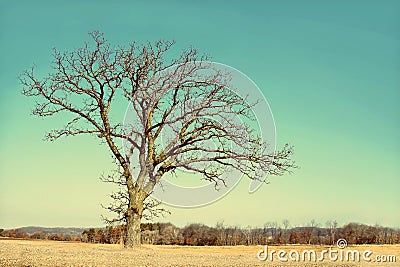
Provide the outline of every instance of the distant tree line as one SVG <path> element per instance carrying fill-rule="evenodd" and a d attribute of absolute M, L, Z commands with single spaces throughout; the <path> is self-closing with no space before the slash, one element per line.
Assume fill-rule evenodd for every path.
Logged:
<path fill-rule="evenodd" d="M 265 223 L 263 227 L 256 228 L 246 227 L 237 227 L 227 226 L 222 223 L 218 223 L 215 227 L 211 227 L 197 223 L 188 225 L 182 228 L 177 227 L 170 223 L 147 223 L 141 224 L 141 238 L 142 244 L 177 245 L 208 246 L 262 245 L 306 244 L 323 245 L 333 245 L 339 238 L 343 238 L 347 240 L 348 244 L 400 244 L 400 229 L 395 229 L 378 225 L 372 226 L 356 223 L 350 223 L 342 227 L 338 227 L 336 221 L 328 221 L 324 227 L 320 227 L 313 219 L 307 226 L 297 227 L 290 227 L 288 220 L 284 220 L 281 225 L 275 222 L 271 222 Z M 85 229 L 80 235 L 74 235 L 63 233 L 51 233 L 44 231 L 38 231 L 30 234 L 20 229 L 4 230 L 0 228 L 0 236 L 12 238 L 37 239 L 44 239 L 60 241 L 74 241 L 92 243 L 98 243 L 123 244 L 125 236 L 125 226 L 110 226 L 103 228 L 95 228 Z"/>
<path fill-rule="evenodd" d="M 0 237 L 16 238 L 23 239 L 40 239 L 45 240 L 66 241 L 81 241 L 81 239 L 80 235 L 73 235 L 66 233 L 52 233 L 45 231 L 39 231 L 32 233 L 28 233 L 22 229 L 16 228 L 18 229 L 13 229 L 0 231 Z"/>

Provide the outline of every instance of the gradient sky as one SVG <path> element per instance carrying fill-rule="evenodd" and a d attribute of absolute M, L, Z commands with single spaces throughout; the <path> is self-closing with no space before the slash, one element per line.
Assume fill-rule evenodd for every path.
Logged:
<path fill-rule="evenodd" d="M 63 124 L 62 116 L 52 119 L 42 119 L 29 115 L 34 101 L 21 95 L 17 75 L 34 63 L 37 67 L 37 74 L 44 75 L 50 71 L 51 51 L 53 47 L 63 50 L 78 47 L 89 40 L 88 31 L 101 30 L 112 44 L 121 45 L 134 41 L 143 42 L 161 39 L 176 40 L 175 53 L 191 45 L 212 56 L 212 60 L 229 65 L 245 73 L 260 87 L 271 107 L 276 122 L 278 147 L 288 142 L 295 145 L 295 159 L 301 168 L 292 175 L 270 178 L 270 185 L 263 185 L 254 195 L 247 192 L 249 181 L 244 180 L 227 196 L 212 205 L 191 209 L 169 208 L 172 213 L 162 220 L 182 226 L 195 221 L 211 225 L 223 220 L 227 225 L 260 226 L 269 221 L 282 222 L 286 217 L 292 226 L 303 225 L 314 219 L 324 226 L 327 220 L 337 220 L 340 225 L 350 222 L 357 222 L 400 227 L 400 144 L 399 140 L 400 54 L 400 1 L 113 1 L 0 1 L 0 108 L 1 120 L 0 143 L 0 229 L 31 225 L 48 226 L 102 226 L 100 215 L 105 213 L 100 204 L 107 204 L 111 187 L 98 181 L 98 176 L 112 167 L 109 153 L 96 139 L 89 137 L 65 138 L 54 143 L 42 141 L 45 132 Z"/>

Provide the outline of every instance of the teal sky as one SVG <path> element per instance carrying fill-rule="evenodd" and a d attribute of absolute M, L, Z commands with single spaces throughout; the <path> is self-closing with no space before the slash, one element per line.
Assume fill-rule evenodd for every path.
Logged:
<path fill-rule="evenodd" d="M 399 140 L 400 60 L 400 1 L 337 1 L 29 1 L 0 1 L 0 108 L 1 120 L 0 143 L 0 229 L 30 225 L 51 226 L 102 226 L 100 215 L 105 213 L 100 204 L 106 204 L 112 187 L 97 180 L 99 175 L 113 167 L 107 149 L 92 137 L 67 138 L 54 143 L 42 141 L 45 131 L 64 125 L 62 117 L 45 120 L 29 115 L 34 101 L 21 95 L 17 75 L 34 63 L 37 67 L 37 73 L 43 75 L 50 71 L 51 51 L 53 47 L 63 50 L 78 47 L 89 40 L 88 31 L 101 30 L 112 44 L 121 45 L 134 41 L 142 42 L 164 39 L 177 41 L 173 53 L 191 45 L 212 56 L 212 60 L 229 65 L 245 73 L 260 87 L 271 107 L 277 127 L 277 142 L 280 147 L 287 142 L 295 145 L 295 159 L 301 168 L 292 175 L 270 178 L 271 184 L 262 186 L 254 195 L 247 192 L 248 181 L 244 180 L 226 197 L 211 205 L 193 209 L 169 208 L 172 213 L 163 219 L 180 226 L 193 222 L 200 222 L 211 225 L 223 220 L 227 225 L 260 226 L 269 221 L 289 220 L 292 226 L 306 224 L 313 219 L 324 225 L 327 220 L 337 220 L 340 225 L 350 222 L 357 222 L 400 227 L 400 144 Z"/>

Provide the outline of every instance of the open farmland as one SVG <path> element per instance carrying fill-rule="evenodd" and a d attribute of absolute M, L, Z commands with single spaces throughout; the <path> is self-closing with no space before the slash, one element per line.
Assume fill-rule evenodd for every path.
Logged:
<path fill-rule="evenodd" d="M 344 261 L 331 262 L 326 256 L 323 262 L 306 261 L 292 262 L 294 261 L 281 262 L 275 257 L 273 262 L 267 260 L 263 262 L 257 259 L 256 254 L 264 246 L 204 247 L 176 246 L 167 246 L 145 245 L 137 249 L 125 249 L 118 245 L 47 241 L 0 239 L 0 266 L 276 266 L 290 266 L 294 267 L 317 266 L 331 267 L 336 266 L 346 267 L 355 266 L 399 266 L 400 256 L 400 245 L 366 246 L 354 246 L 346 249 L 356 249 L 362 252 L 366 250 L 372 250 L 371 260 L 378 255 L 395 255 L 397 262 L 388 263 L 364 262 L 361 258 L 360 262 Z M 290 249 L 300 251 L 313 249 L 318 254 L 327 247 L 317 246 L 302 246 L 270 246 L 268 251 L 281 249 L 289 253 Z"/>

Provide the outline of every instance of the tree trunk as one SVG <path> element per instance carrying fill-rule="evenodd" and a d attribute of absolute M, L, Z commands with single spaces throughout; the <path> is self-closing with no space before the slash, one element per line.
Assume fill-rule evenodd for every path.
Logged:
<path fill-rule="evenodd" d="M 141 189 L 135 188 L 135 190 L 130 190 L 130 198 L 130 202 L 127 213 L 127 222 L 126 237 L 126 241 L 125 246 L 129 248 L 137 247 L 141 245 L 141 230 L 140 228 L 141 224 L 141 220 L 143 212 L 143 203 L 147 196 L 147 194 Z"/>
<path fill-rule="evenodd" d="M 141 214 L 139 214 L 137 209 L 133 209 L 128 210 L 127 219 L 126 241 L 125 246 L 129 248 L 137 247 L 141 245 L 141 231 L 140 227 L 141 221 Z"/>

